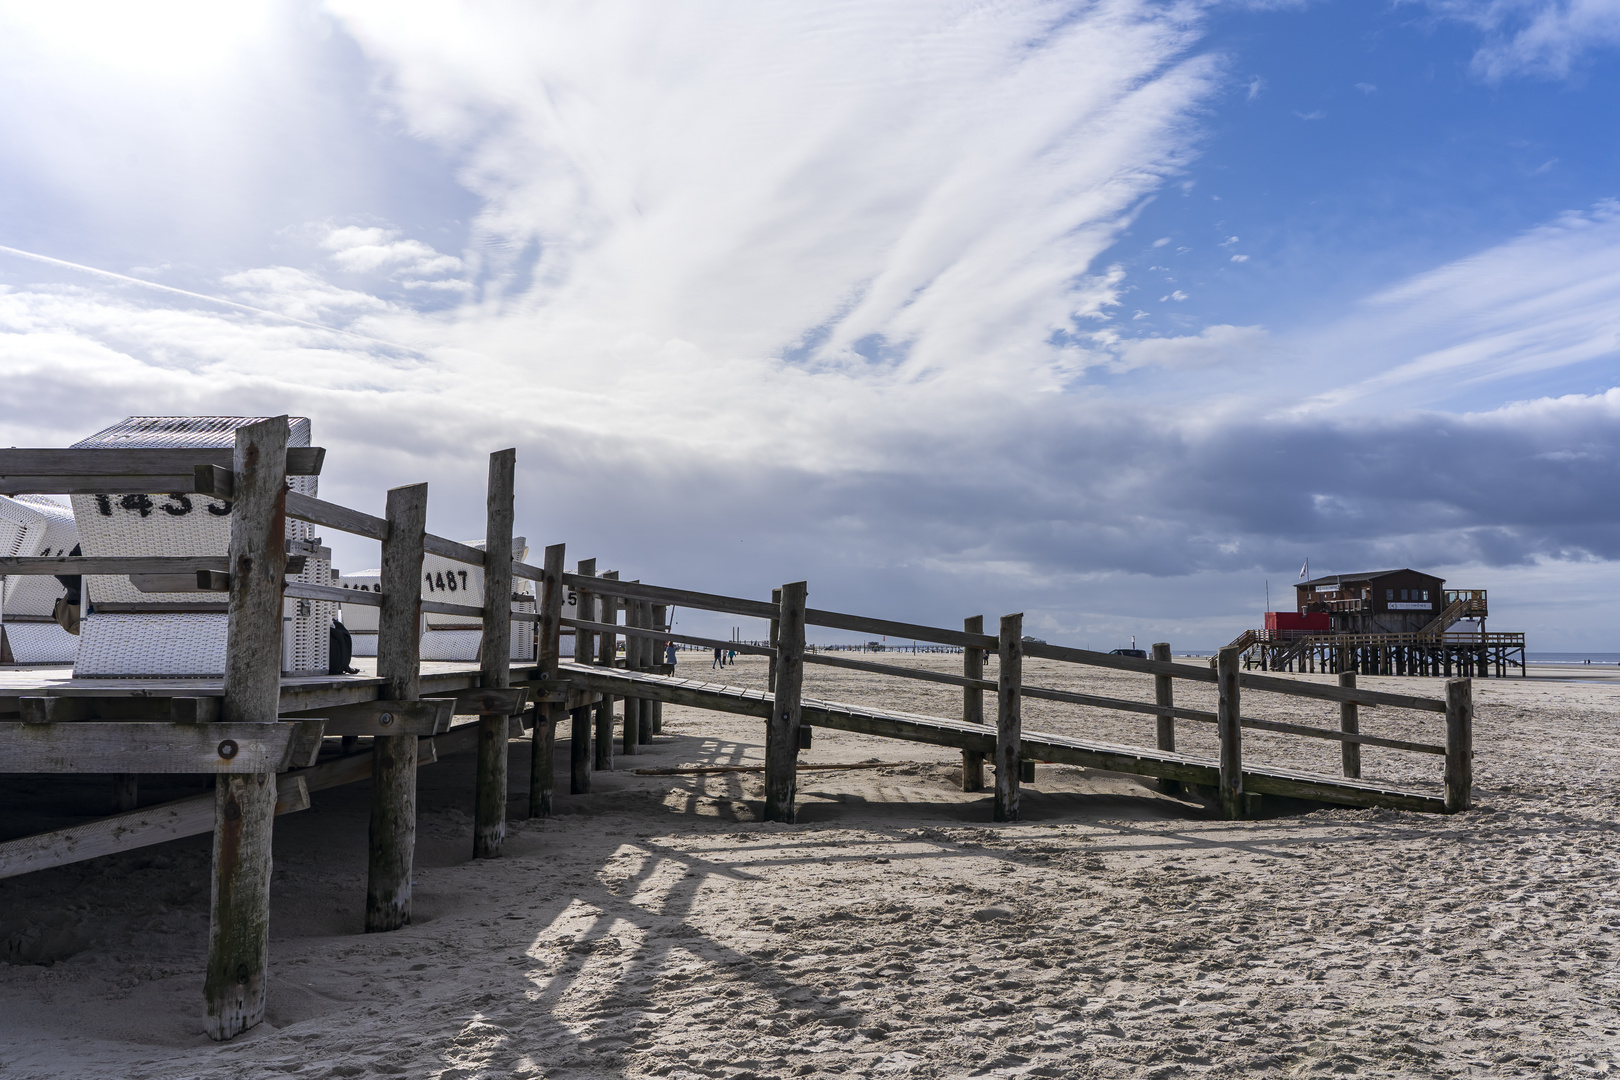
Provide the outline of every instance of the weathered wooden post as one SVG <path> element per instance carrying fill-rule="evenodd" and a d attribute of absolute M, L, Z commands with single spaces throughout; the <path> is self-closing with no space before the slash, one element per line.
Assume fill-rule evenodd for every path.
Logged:
<path fill-rule="evenodd" d="M 421 484 L 388 490 L 386 504 L 387 535 L 382 543 L 376 673 L 384 681 L 380 696 L 385 700 L 414 701 L 420 697 L 419 648 L 421 629 L 421 587 L 428 486 Z M 411 889 L 417 804 L 418 737 L 413 733 L 375 738 L 368 847 L 368 882 L 364 928 L 369 932 L 394 930 L 408 924 L 411 918 Z"/>
<path fill-rule="evenodd" d="M 649 639 L 648 671 L 660 669 L 665 663 L 664 638 Z M 668 633 L 668 607 L 664 605 L 654 605 L 650 608 L 651 614 L 651 627 L 663 633 Z M 647 702 L 651 733 L 658 734 L 662 732 L 662 701 L 651 700 Z"/>
<path fill-rule="evenodd" d="M 1472 728 L 1473 710 L 1471 678 L 1454 678 L 1446 682 L 1445 809 L 1448 814 L 1470 809 L 1471 804 L 1472 758 Z"/>
<path fill-rule="evenodd" d="M 798 582 L 782 585 L 777 634 L 778 667 L 773 709 L 767 726 L 765 820 L 792 823 L 795 819 L 796 775 L 801 719 L 801 699 L 806 626 L 807 582 Z"/>
<path fill-rule="evenodd" d="M 286 559 L 285 510 L 288 418 L 279 416 L 237 429 L 233 458 L 234 492 L 229 549 L 229 595 L 226 666 L 221 718 L 228 723 L 275 723 L 278 718 L 282 645 L 282 593 Z M 206 1031 L 215 1040 L 226 1040 L 262 1022 L 265 1012 L 273 825 L 277 788 L 274 774 L 219 775 L 216 781 L 209 938 L 205 982 Z"/>
<path fill-rule="evenodd" d="M 962 754 L 962 776 L 961 789 L 965 792 L 976 792 L 984 789 L 984 752 L 964 750 Z M 963 689 L 963 719 L 965 723 L 984 725 L 984 692 L 982 688 L 969 686 Z M 968 644 L 963 651 L 963 678 L 983 680 L 985 650 Z M 983 634 L 984 622 L 982 614 L 964 619 L 964 632 L 970 634 Z"/>
<path fill-rule="evenodd" d="M 654 732 L 653 701 L 641 698 L 638 702 L 638 737 L 640 745 L 651 744 Z M 632 639 L 636 661 L 633 669 L 648 674 L 652 666 L 655 649 L 654 639 L 643 636 Z M 649 600 L 636 600 L 637 625 L 643 630 L 654 629 L 653 606 Z M 627 661 L 627 669 L 631 666 Z"/>
<path fill-rule="evenodd" d="M 514 513 L 515 449 L 505 449 L 490 455 L 488 480 L 481 657 L 481 685 L 486 688 L 510 687 L 510 624 L 512 581 L 512 534 Z M 473 857 L 498 858 L 505 840 L 510 720 L 508 716 L 480 715 L 476 782 Z"/>
<path fill-rule="evenodd" d="M 642 712 L 640 699 L 627 694 L 623 699 L 622 754 L 631 755 L 639 753 Z M 636 636 L 627 633 L 624 637 L 625 661 L 624 667 L 627 672 L 635 670 L 638 663 L 637 645 L 639 640 Z M 625 598 L 623 605 L 624 611 L 624 625 L 628 628 L 638 626 L 639 604 L 635 598 Z"/>
<path fill-rule="evenodd" d="M 994 820 L 1000 822 L 1018 821 L 1019 810 L 1021 719 L 1022 613 L 1001 617 L 998 644 L 998 705 L 995 774 Z"/>
<path fill-rule="evenodd" d="M 1156 746 L 1161 751 L 1174 752 L 1176 748 L 1175 718 L 1173 714 L 1162 713 L 1156 715 Z M 1174 677 L 1163 674 L 1154 674 L 1155 704 L 1170 707 L 1174 705 Z M 1152 658 L 1156 661 L 1171 662 L 1171 649 L 1168 643 L 1161 642 L 1152 644 Z M 1160 791 L 1167 794 L 1179 794 L 1182 786 L 1179 780 L 1160 778 L 1157 786 Z"/>
<path fill-rule="evenodd" d="M 613 767 L 613 709 L 614 697 L 604 692 L 596 707 L 596 769 L 610 771 Z M 606 668 L 612 669 L 616 648 L 616 634 L 604 633 L 599 637 L 597 664 Z M 612 595 L 602 594 L 598 600 L 600 611 L 596 621 L 606 624 L 617 623 L 616 600 Z M 604 579 L 613 580 L 618 579 L 618 571 L 604 573 Z"/>
<path fill-rule="evenodd" d="M 589 664 L 595 660 L 595 633 L 575 627 L 573 658 L 576 663 Z M 596 621 L 594 595 L 583 585 L 576 589 L 576 619 L 583 621 Z M 596 576 L 596 559 L 579 560 L 576 570 L 577 577 L 588 578 Z"/>
<path fill-rule="evenodd" d="M 1219 651 L 1217 662 L 1218 687 L 1219 785 L 1219 799 L 1222 816 L 1227 820 L 1241 820 L 1245 810 L 1242 770 L 1239 677 L 1240 668 L 1239 649 L 1227 646 Z"/>
<path fill-rule="evenodd" d="M 1343 775 L 1348 778 L 1359 779 L 1361 775 L 1360 743 L 1344 742 L 1341 746 L 1341 751 Z M 1359 722 L 1358 705 L 1354 702 L 1344 701 L 1339 704 L 1340 720 L 1340 731 L 1347 733 L 1359 733 Z M 1354 689 L 1357 683 L 1356 673 L 1352 671 L 1340 672 L 1338 679 L 1338 685 L 1343 688 Z"/>
<path fill-rule="evenodd" d="M 778 657 L 775 650 L 780 621 L 779 615 L 781 600 L 781 588 L 774 588 L 771 593 L 771 603 L 777 610 L 777 614 L 769 620 L 767 644 L 773 651 L 768 655 L 767 691 L 775 693 L 778 665 Z"/>
<path fill-rule="evenodd" d="M 540 610 L 537 672 L 540 694 L 534 709 L 534 726 L 532 731 L 529 817 L 549 816 L 553 809 L 555 733 L 556 724 L 566 707 L 564 701 L 549 701 L 549 697 L 560 690 L 560 631 L 565 592 L 563 578 L 565 559 L 565 544 L 554 544 L 545 549 Z"/>

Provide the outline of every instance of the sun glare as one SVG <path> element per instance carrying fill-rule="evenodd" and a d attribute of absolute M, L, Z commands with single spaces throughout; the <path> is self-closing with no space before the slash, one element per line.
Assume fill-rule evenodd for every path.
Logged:
<path fill-rule="evenodd" d="M 45 57 L 56 62 L 81 62 L 99 69 L 157 78 L 192 77 L 232 65 L 244 48 L 266 33 L 277 4 L 270 0 L 168 0 L 140 4 L 110 0 L 53 0 L 49 3 L 26 2 L 0 2 L 0 33 L 26 40 Z"/>

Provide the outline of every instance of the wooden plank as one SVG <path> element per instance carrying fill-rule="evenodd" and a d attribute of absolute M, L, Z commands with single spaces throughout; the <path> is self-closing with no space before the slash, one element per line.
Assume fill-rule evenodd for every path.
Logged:
<path fill-rule="evenodd" d="M 596 756 L 595 767 L 599 770 L 612 770 L 614 738 L 613 733 L 613 694 L 603 694 L 596 707 Z M 617 618 L 616 603 L 612 597 L 603 595 L 594 599 L 598 612 L 580 612 L 585 615 L 599 614 L 596 663 L 601 667 L 611 669 L 614 663 L 616 635 L 612 629 L 602 631 L 601 627 L 615 622 Z M 610 571 L 602 575 L 605 579 L 617 579 L 618 571 Z M 582 662 L 589 662 L 591 658 L 585 657 Z"/>
<path fill-rule="evenodd" d="M 775 610 L 769 603 L 719 595 L 622 581 L 606 578 L 597 578 L 591 584 L 597 591 L 620 597 L 630 597 L 665 603 L 669 605 L 750 616 L 768 620 Z M 578 587 L 581 581 L 576 575 L 566 574 L 563 582 L 570 587 Z"/>
<path fill-rule="evenodd" d="M 448 730 L 454 713 L 454 700 L 446 698 L 430 699 L 416 701 L 394 701 L 382 700 L 355 703 L 321 710 L 321 718 L 326 721 L 325 734 L 331 736 L 430 736 Z"/>
<path fill-rule="evenodd" d="M 1359 778 L 1361 774 L 1360 749 L 1358 744 L 1347 741 L 1341 746 L 1341 760 L 1343 775 L 1350 778 Z M 1339 706 L 1341 732 L 1354 735 L 1359 732 L 1358 704 L 1350 701 L 1340 701 Z M 1352 690 L 1356 688 L 1356 673 L 1351 670 L 1338 673 L 1338 686 Z"/>
<path fill-rule="evenodd" d="M 169 447 L 124 448 L 22 448 L 0 449 L 0 476 L 48 476 L 53 475 L 121 477 L 190 476 L 198 464 L 233 470 L 233 448 Z M 326 449 L 318 447 L 288 447 L 285 453 L 285 475 L 319 475 Z"/>
<path fill-rule="evenodd" d="M 637 728 L 638 742 L 642 745 L 650 744 L 654 733 L 653 714 L 653 700 L 640 698 L 637 702 Z M 628 643 L 634 646 L 634 665 L 636 670 L 645 672 L 651 670 L 655 643 L 652 637 L 642 634 Z M 653 606 L 650 601 L 639 599 L 634 600 L 638 625 L 645 630 L 656 632 L 653 621 Z"/>
<path fill-rule="evenodd" d="M 280 695 L 282 588 L 286 566 L 285 521 L 288 418 L 280 416 L 237 429 L 230 465 L 236 480 L 229 543 L 230 593 L 222 713 L 224 726 L 276 724 Z M 229 1039 L 263 1020 L 267 985 L 271 838 L 277 789 L 273 773 L 268 770 L 250 775 L 223 775 L 216 778 L 210 929 L 204 988 L 207 1033 L 215 1040 Z"/>
<path fill-rule="evenodd" d="M 1018 821 L 1021 749 L 1021 692 L 1023 650 L 1022 617 L 1020 613 L 1001 617 L 998 644 L 998 697 L 995 766 L 994 820 L 1000 822 Z"/>
<path fill-rule="evenodd" d="M 948 673 L 856 660 L 824 653 L 807 653 L 804 658 L 805 663 L 865 671 L 896 677 L 972 688 L 979 690 L 996 690 L 997 683 L 979 678 L 971 684 L 967 678 Z"/>
<path fill-rule="evenodd" d="M 426 552 L 456 561 L 473 565 L 485 566 L 487 558 L 486 552 L 473 546 L 431 534 L 425 534 L 424 543 Z M 508 533 L 506 548 L 509 552 L 511 548 L 511 537 Z M 512 562 L 509 558 L 505 561 L 509 570 Z"/>
<path fill-rule="evenodd" d="M 483 627 L 480 650 L 481 683 L 485 690 L 507 689 L 510 683 L 510 619 L 512 583 L 512 532 L 514 520 L 515 450 L 508 448 L 490 454 L 486 494 L 486 550 L 479 558 L 486 559 L 483 605 L 479 613 Z M 473 858 L 497 858 L 501 853 L 505 841 L 509 753 L 506 715 L 481 714 L 479 750 L 475 773 Z M 435 547 L 430 537 L 428 550 L 446 554 Z"/>
<path fill-rule="evenodd" d="M 1239 679 L 1240 649 L 1232 647 L 1221 649 L 1217 657 L 1218 697 L 1218 732 L 1220 751 L 1219 801 L 1222 815 L 1226 820 L 1237 820 L 1243 818 L 1245 809 L 1242 766 Z"/>
<path fill-rule="evenodd" d="M 676 634 L 672 632 L 660 632 L 656 629 L 577 619 L 562 619 L 562 626 L 597 634 L 615 633 L 626 638 L 645 638 L 662 639 L 684 644 L 693 644 L 709 648 L 735 649 L 739 653 L 755 655 L 770 655 L 774 651 L 768 647 L 748 645 L 744 643 L 691 635 Z"/>
<path fill-rule="evenodd" d="M 807 583 L 802 581 L 782 585 L 776 642 L 778 659 L 777 682 L 772 711 L 767 725 L 765 793 L 763 816 L 765 820 L 792 823 L 795 819 L 796 779 L 805 647 Z"/>
<path fill-rule="evenodd" d="M 428 485 L 416 484 L 387 491 L 379 587 L 380 606 L 377 643 L 378 700 L 402 704 L 416 702 L 421 693 L 419 650 L 421 587 Z M 368 932 L 387 932 L 410 924 L 420 742 L 414 734 L 379 736 L 372 754 L 365 927 Z"/>
<path fill-rule="evenodd" d="M 63 495 L 86 494 L 123 495 L 129 494 L 193 493 L 193 477 L 189 474 L 124 477 L 57 475 L 31 476 L 20 475 L 0 476 L 0 494 L 10 495 L 29 494 L 44 494 Z"/>
<path fill-rule="evenodd" d="M 423 600 L 420 604 L 420 610 L 427 613 L 450 615 L 481 619 L 485 616 L 485 608 L 481 606 L 464 605 L 445 602 Z M 510 601 L 507 608 L 510 609 Z M 464 629 L 472 629 L 471 626 Z"/>
<path fill-rule="evenodd" d="M 779 613 L 781 598 L 781 588 L 773 588 L 771 595 L 772 606 L 778 609 L 778 613 L 769 620 L 768 631 L 766 639 L 766 653 L 768 657 L 767 674 L 767 690 L 773 694 L 776 689 L 778 659 L 776 648 L 780 622 Z"/>
<path fill-rule="evenodd" d="M 0 558 L 0 576 L 89 575 L 167 574 L 194 576 L 199 571 L 227 572 L 229 560 L 226 556 L 167 556 L 117 557 L 53 556 L 49 557 L 16 557 Z"/>
<path fill-rule="evenodd" d="M 641 711 L 641 699 L 630 692 L 626 692 L 622 705 L 623 709 L 621 751 L 626 756 L 639 754 Z M 640 634 L 634 632 L 642 629 L 639 623 L 639 608 L 633 596 L 623 601 L 624 619 L 623 631 L 625 654 L 624 669 L 628 672 L 637 670 L 636 647 L 641 639 Z"/>
<path fill-rule="evenodd" d="M 1470 678 L 1454 678 L 1446 682 L 1447 726 L 1445 765 L 1445 811 L 1450 814 L 1467 810 L 1471 807 L 1473 705 Z"/>
<path fill-rule="evenodd" d="M 647 641 L 648 651 L 649 670 L 655 669 L 661 672 L 666 670 L 664 651 L 669 629 L 668 622 L 668 608 L 663 605 L 650 605 L 651 617 L 651 628 L 661 632 L 661 638 Z M 647 702 L 651 734 L 658 734 L 662 732 L 662 703 L 654 699 Z"/>
<path fill-rule="evenodd" d="M 596 642 L 594 633 L 574 627 L 575 631 L 574 658 L 576 662 L 589 663 L 594 659 Z M 576 600 L 576 612 L 586 621 L 594 620 L 594 596 L 584 584 L 574 589 Z M 596 559 L 578 560 L 576 578 L 586 582 L 596 574 Z M 569 624 L 565 619 L 559 625 L 567 628 Z"/>
<path fill-rule="evenodd" d="M 984 725 L 984 691 L 998 689 L 995 683 L 983 684 L 985 650 L 975 646 L 966 646 L 963 650 L 963 723 Z M 985 754 L 978 751 L 963 749 L 961 789 L 965 792 L 983 791 Z M 964 618 L 964 634 L 983 636 L 983 615 Z"/>
<path fill-rule="evenodd" d="M 1175 716 L 1168 712 L 1160 712 L 1156 714 L 1155 737 L 1157 750 L 1174 753 L 1176 744 Z M 1173 677 L 1157 673 L 1154 677 L 1155 704 L 1162 706 L 1174 706 L 1174 682 Z M 1154 643 L 1152 647 L 1152 659 L 1167 664 L 1171 659 L 1171 652 L 1169 643 Z M 1159 791 L 1168 794 L 1180 794 L 1181 788 L 1179 781 L 1161 778 L 1158 784 Z"/>
<path fill-rule="evenodd" d="M 355 605 L 379 607 L 383 606 L 382 593 L 288 581 L 285 585 L 283 595 L 288 598 L 319 600 Z"/>
<path fill-rule="evenodd" d="M 1417 696 L 1342 687 L 1251 673 L 1240 673 L 1240 685 L 1245 689 L 1339 702 L 1347 701 L 1370 706 L 1384 706 L 1443 713 L 1447 707 L 1443 700 Z"/>
<path fill-rule="evenodd" d="M 454 699 L 454 715 L 501 716 L 511 716 L 520 714 L 527 703 L 530 690 L 528 686 L 497 688 L 473 687 L 455 691 L 432 688 L 425 689 L 422 693 L 423 700 L 442 698 Z"/>
<path fill-rule="evenodd" d="M 540 687 L 548 690 L 559 686 L 558 672 L 561 659 L 561 642 L 562 613 L 568 587 L 564 584 L 565 544 L 555 544 L 545 548 L 541 593 L 538 606 L 536 679 Z M 560 703 L 547 702 L 537 705 L 534 733 L 531 743 L 531 765 L 529 811 L 531 817 L 548 816 L 552 811 L 554 776 L 555 728 L 566 706 Z"/>
<path fill-rule="evenodd" d="M 279 772 L 291 766 L 296 723 L 239 723 L 183 724 L 139 721 L 93 722 L 62 723 L 0 722 L 0 771 L 15 773 L 172 773 L 231 775 Z"/>
<path fill-rule="evenodd" d="M 0 879 L 7 878 L 209 832 L 213 829 L 215 795 L 210 793 L 120 813 L 74 826 L 0 843 Z M 307 809 L 310 804 L 309 789 L 301 776 L 279 776 L 274 812 L 277 816 Z"/>
<path fill-rule="evenodd" d="M 997 638 L 984 635 L 970 635 L 965 632 L 815 609 L 806 611 L 807 624 L 966 647 L 997 648 Z"/>
<path fill-rule="evenodd" d="M 387 537 L 388 521 L 349 508 L 295 492 L 289 492 L 287 498 L 287 514 L 294 519 L 316 524 L 339 531 L 380 541 Z"/>

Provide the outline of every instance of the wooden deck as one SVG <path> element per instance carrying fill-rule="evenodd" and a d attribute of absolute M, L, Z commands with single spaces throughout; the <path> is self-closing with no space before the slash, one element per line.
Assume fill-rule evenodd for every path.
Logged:
<path fill-rule="evenodd" d="M 715 683 L 563 662 L 558 673 L 576 690 L 653 700 L 768 719 L 776 701 L 771 693 Z M 1026 730 L 1021 735 L 1021 754 L 1024 758 L 1174 780 L 1214 788 L 1220 780 L 1219 763 L 1179 753 L 1110 744 Z M 996 728 L 942 718 L 870 708 L 804 697 L 800 700 L 804 724 L 990 754 L 995 750 Z M 1243 787 L 1246 792 L 1304 799 L 1339 805 L 1444 813 L 1444 798 L 1365 781 L 1267 767 L 1243 769 Z"/>

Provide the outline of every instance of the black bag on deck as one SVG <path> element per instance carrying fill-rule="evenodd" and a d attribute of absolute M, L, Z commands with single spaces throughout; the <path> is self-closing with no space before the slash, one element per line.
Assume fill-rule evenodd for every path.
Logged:
<path fill-rule="evenodd" d="M 329 633 L 329 675 L 350 674 L 357 672 L 349 665 L 352 658 L 352 636 L 342 622 L 333 619 Z"/>

